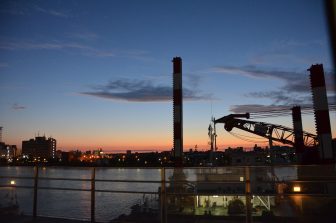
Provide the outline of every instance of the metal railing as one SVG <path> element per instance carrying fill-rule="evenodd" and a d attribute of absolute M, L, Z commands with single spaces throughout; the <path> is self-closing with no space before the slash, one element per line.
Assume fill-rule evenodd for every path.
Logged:
<path fill-rule="evenodd" d="M 141 191 L 119 190 L 108 190 L 96 189 L 96 182 L 124 183 L 156 183 L 165 186 L 164 180 L 157 181 L 143 180 L 114 180 L 96 179 L 96 167 L 89 168 L 91 169 L 91 175 L 90 179 L 70 178 L 48 177 L 39 177 L 39 167 L 35 166 L 34 169 L 34 177 L 18 176 L 0 176 L 0 179 L 29 179 L 34 181 L 33 186 L 24 186 L 13 184 L 0 185 L 0 188 L 16 188 L 33 189 L 33 208 L 32 212 L 35 219 L 37 215 L 38 190 L 51 190 L 74 191 L 83 191 L 90 192 L 91 198 L 90 207 L 91 213 L 90 218 L 91 222 L 95 222 L 95 192 L 110 193 L 116 193 L 139 194 L 155 194 L 159 196 L 160 192 L 146 191 Z M 67 188 L 65 187 L 43 187 L 38 185 L 40 180 L 61 181 L 75 181 L 90 182 L 90 189 Z M 162 168 L 161 175 L 161 180 L 164 176 L 164 168 Z M 161 195 L 163 195 L 164 189 L 161 190 Z M 161 221 L 163 216 L 162 214 Z"/>
<path fill-rule="evenodd" d="M 96 192 L 107 193 L 149 194 L 153 194 L 158 195 L 160 199 L 159 202 L 160 222 L 165 223 L 167 222 L 167 217 L 169 214 L 167 209 L 168 203 L 167 197 L 176 196 L 174 197 L 185 196 L 208 195 L 245 196 L 246 207 L 245 214 L 245 221 L 248 223 L 252 222 L 252 196 L 296 196 L 299 194 L 302 196 L 327 197 L 332 197 L 336 198 L 336 194 L 331 193 L 327 191 L 322 191 L 311 193 L 308 191 L 299 191 L 294 193 L 293 191 L 282 191 L 280 195 L 275 187 L 274 190 L 265 192 L 254 192 L 252 187 L 255 182 L 251 182 L 251 168 L 263 168 L 261 167 L 253 167 L 249 166 L 245 167 L 225 167 L 230 169 L 238 168 L 243 174 L 244 180 L 206 180 L 202 181 L 198 180 L 181 180 L 177 178 L 173 180 L 167 180 L 167 171 L 174 171 L 174 168 L 160 168 L 161 170 L 160 180 L 118 180 L 96 179 L 96 167 L 91 167 L 91 177 L 83 179 L 79 178 L 43 177 L 39 175 L 39 167 L 35 166 L 34 169 L 34 177 L 20 176 L 0 176 L 0 179 L 29 179 L 34 181 L 33 186 L 25 186 L 8 184 L 0 185 L 0 187 L 33 189 L 33 209 L 32 211 L 34 219 L 37 215 L 38 190 L 53 190 L 76 191 L 83 191 L 90 192 L 90 211 L 91 209 L 90 218 L 91 222 L 96 222 Z M 157 192 L 149 191 L 115 190 L 97 189 L 96 182 L 129 183 L 151 183 L 160 185 Z M 310 180 L 262 180 L 261 183 L 271 184 L 275 186 L 279 184 L 284 184 L 291 185 L 300 184 L 304 188 L 306 184 L 324 184 L 328 183 L 336 186 L 336 176 L 332 175 L 325 179 L 318 178 Z M 90 182 L 90 188 L 86 189 L 44 186 L 39 186 L 39 182 L 44 180 L 53 181 L 75 181 Z M 224 191 L 200 191 L 197 187 L 202 183 L 210 185 L 231 185 L 229 184 L 239 185 L 244 187 L 243 191 L 230 192 Z M 188 191 L 175 190 L 177 185 L 184 185 L 186 184 L 191 184 L 195 186 L 194 190 Z M 181 168 L 178 170 L 191 169 L 200 170 L 208 168 Z M 170 187 L 166 185 L 170 183 Z M 270 168 L 269 166 L 264 168 Z"/>

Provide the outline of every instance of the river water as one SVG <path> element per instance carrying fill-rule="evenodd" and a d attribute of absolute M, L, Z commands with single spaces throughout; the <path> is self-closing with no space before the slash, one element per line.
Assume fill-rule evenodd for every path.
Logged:
<path fill-rule="evenodd" d="M 91 195 L 90 191 L 47 190 L 45 189 L 38 189 L 38 199 L 37 214 L 43 216 L 48 216 L 89 220 L 91 215 Z M 112 193 L 96 192 L 96 212 L 95 216 L 97 221 L 106 222 L 111 220 L 122 214 L 129 214 L 133 205 L 143 202 L 145 199 L 154 201 L 158 198 L 157 195 L 145 195 L 142 193 L 137 194 L 123 193 Z M 115 168 L 96 168 L 96 179 L 113 180 L 130 180 L 161 181 L 161 169 Z M 6 206 L 17 201 L 20 208 L 20 213 L 28 215 L 32 215 L 33 199 L 33 189 L 19 188 L 0 188 L 0 207 Z M 43 167 L 39 169 L 39 177 L 69 178 L 84 179 L 91 179 L 91 168 L 57 167 Z M 160 184 L 154 183 L 97 182 L 96 183 L 96 190 L 138 191 L 149 192 L 157 192 Z M 56 187 L 82 189 L 90 189 L 91 185 L 89 181 L 42 180 L 41 180 L 39 180 L 38 187 Z M 0 176 L 17 176 L 34 177 L 34 172 L 33 167 L 0 167 Z M 30 179 L 23 179 L 5 178 L 0 180 L 0 185 L 9 184 L 14 179 L 17 186 L 33 186 L 34 182 Z"/>

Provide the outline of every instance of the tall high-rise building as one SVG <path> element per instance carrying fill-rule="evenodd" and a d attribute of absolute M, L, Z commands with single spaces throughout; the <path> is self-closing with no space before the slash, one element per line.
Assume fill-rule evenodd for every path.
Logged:
<path fill-rule="evenodd" d="M 35 139 L 31 139 L 26 141 L 22 141 L 22 154 L 34 157 L 47 158 L 55 158 L 56 156 L 56 140 L 52 138 L 51 137 L 47 138 L 44 136 L 37 136 L 39 137 L 35 137 Z"/>

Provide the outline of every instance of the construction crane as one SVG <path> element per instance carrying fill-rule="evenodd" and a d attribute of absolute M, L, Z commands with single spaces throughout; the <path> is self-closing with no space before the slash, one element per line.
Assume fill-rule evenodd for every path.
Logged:
<path fill-rule="evenodd" d="M 231 114 L 218 119 L 214 120 L 214 124 L 220 123 L 224 123 L 224 129 L 229 132 L 234 128 L 237 128 L 254 134 L 268 139 L 271 147 L 273 142 L 274 141 L 293 146 L 295 145 L 295 137 L 294 130 L 291 128 L 279 125 L 272 124 L 263 122 L 259 122 L 241 119 L 237 118 L 245 118 L 249 120 L 250 116 L 249 112 L 244 114 Z M 316 147 L 318 143 L 317 136 L 313 134 L 303 131 L 303 139 L 305 147 Z"/>

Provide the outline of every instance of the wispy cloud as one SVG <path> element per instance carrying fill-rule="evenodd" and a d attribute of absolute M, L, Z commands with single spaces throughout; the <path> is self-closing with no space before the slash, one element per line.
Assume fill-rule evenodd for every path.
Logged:
<path fill-rule="evenodd" d="M 80 53 L 87 56 L 107 57 L 111 57 L 115 56 L 115 53 L 111 51 L 98 49 L 93 47 L 73 42 L 63 42 L 59 41 L 45 42 L 8 42 L 2 41 L 4 42 L 0 42 L 0 49 L 5 50 L 76 50 Z"/>
<path fill-rule="evenodd" d="M 88 41 L 95 40 L 99 38 L 99 35 L 95 33 L 91 32 L 80 32 L 76 33 L 71 33 L 67 35 L 67 36 L 71 38 L 83 40 Z"/>
<path fill-rule="evenodd" d="M 303 77 L 304 75 L 307 77 L 305 74 L 296 72 L 292 72 L 275 70 L 271 70 L 267 71 L 267 70 L 258 69 L 254 66 L 244 66 L 240 67 L 228 66 L 220 66 L 212 68 L 212 71 L 219 73 L 235 75 L 241 75 L 246 76 L 251 78 L 268 79 L 278 79 L 286 81 L 291 81 L 296 80 L 297 77 Z"/>
<path fill-rule="evenodd" d="M 278 90 L 280 91 L 264 91 L 252 92 L 245 94 L 246 97 L 250 97 L 256 99 L 261 99 L 263 98 L 272 100 L 272 104 L 275 105 L 280 105 L 278 104 L 285 105 L 296 105 L 303 104 L 311 102 L 311 97 L 308 96 L 308 94 L 298 94 L 290 92 L 284 91 Z"/>
<path fill-rule="evenodd" d="M 308 72 L 282 71 L 284 70 L 269 70 L 259 69 L 254 66 L 244 66 L 240 67 L 226 66 L 213 67 L 212 71 L 214 72 L 233 75 L 240 75 L 245 76 L 250 78 L 267 79 L 275 79 L 283 81 L 284 85 L 280 88 L 285 91 L 296 92 L 306 92 L 310 91 L 309 75 Z M 325 74 L 327 89 L 334 90 L 334 85 L 332 80 L 333 78 L 333 72 L 327 71 Z"/>
<path fill-rule="evenodd" d="M 113 100 L 117 100 L 133 102 L 158 102 L 171 101 L 173 93 L 171 86 L 159 85 L 154 85 L 151 81 L 131 80 L 118 80 L 114 81 L 109 81 L 106 85 L 98 86 L 94 86 L 91 91 L 83 92 L 79 94 L 109 99 Z M 189 100 L 208 100 L 212 96 L 200 94 L 193 89 L 185 88 L 183 91 L 183 95 L 184 99 Z"/>
<path fill-rule="evenodd" d="M 92 46 L 88 44 L 84 44 L 79 42 L 55 41 L 40 42 L 34 41 L 10 41 L 2 40 L 0 43 L 0 50 L 9 50 L 13 51 L 18 50 L 56 50 L 60 51 L 61 50 L 69 52 L 76 53 L 86 56 L 103 57 L 121 57 L 142 60 L 146 60 L 151 59 L 148 51 L 140 50 L 103 50 L 99 48 Z"/>
<path fill-rule="evenodd" d="M 31 15 L 34 13 L 42 13 L 42 14 L 56 17 L 61 18 L 67 18 L 72 17 L 70 13 L 63 10 L 56 9 L 48 7 L 48 8 L 37 5 L 31 4 L 31 2 L 25 1 L 8 1 L 8 2 L 2 5 L 1 6 L 0 13 L 4 13 L 12 15 L 27 16 Z"/>
<path fill-rule="evenodd" d="M 10 107 L 14 110 L 21 110 L 26 109 L 26 107 L 22 105 L 20 105 L 16 103 L 15 103 Z"/>
<path fill-rule="evenodd" d="M 53 16 L 64 18 L 67 18 L 71 16 L 69 14 L 62 11 L 58 11 L 53 9 L 46 9 L 36 5 L 35 4 L 34 8 L 36 11 L 46 14 Z"/>
<path fill-rule="evenodd" d="M 309 72 L 300 72 L 276 70 L 269 70 L 259 69 L 254 66 L 233 67 L 231 66 L 223 66 L 219 67 L 215 67 L 212 71 L 225 74 L 245 76 L 251 78 L 280 80 L 284 85 L 272 91 L 259 91 L 247 93 L 243 96 L 255 99 L 268 99 L 272 102 L 269 105 L 255 104 L 235 105 L 231 107 L 231 112 L 239 112 L 271 110 L 285 108 L 289 108 L 295 105 L 303 106 L 312 104 L 312 100 L 311 93 L 309 76 Z M 332 93 L 334 89 L 333 72 L 327 71 L 325 74 L 326 84 L 330 94 L 329 100 L 330 104 L 335 102 L 335 95 Z"/>
<path fill-rule="evenodd" d="M 273 110 L 286 109 L 290 110 L 291 106 L 285 105 L 270 105 L 252 104 L 245 104 L 241 105 L 235 105 L 231 106 L 230 111 L 234 113 L 244 113 L 248 112 L 250 113 L 266 111 Z"/>
<path fill-rule="evenodd" d="M 291 108 L 295 105 L 297 105 L 303 107 L 313 107 L 311 96 L 307 96 L 306 98 L 302 97 L 301 99 L 297 99 L 297 102 L 301 101 L 299 102 L 301 103 L 289 103 L 285 99 L 283 102 L 285 103 L 275 104 L 271 104 L 267 105 L 263 104 L 248 104 L 234 105 L 230 107 L 230 111 L 233 113 L 244 113 L 248 112 L 252 113 L 257 112 L 261 112 L 273 110 L 285 110 L 290 111 Z M 336 103 L 336 95 L 329 95 L 328 98 L 328 102 L 329 106 Z"/>

